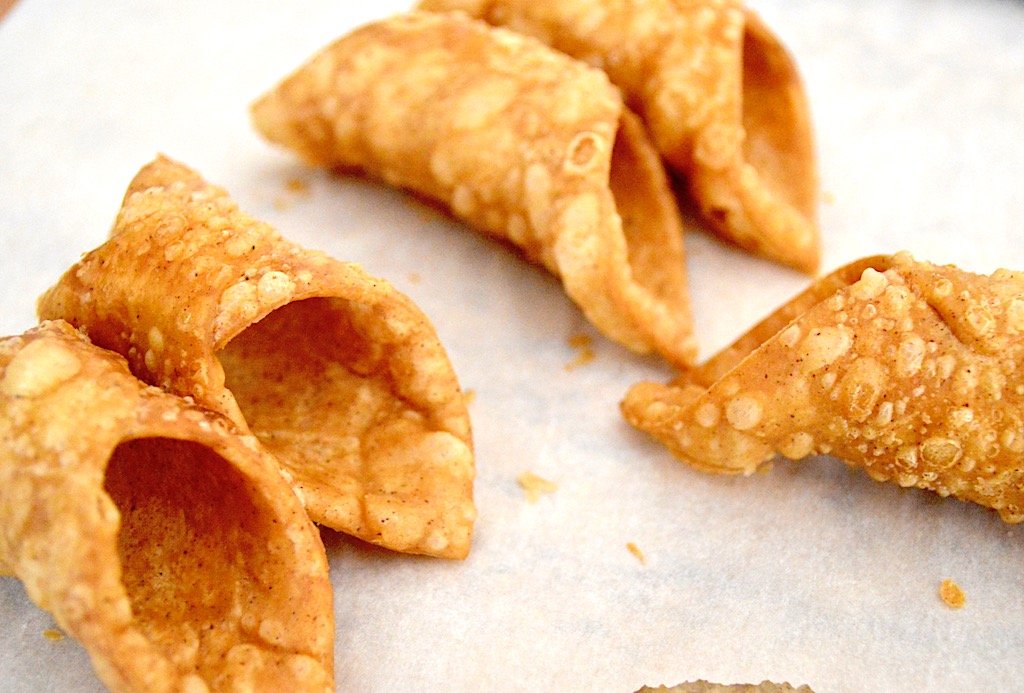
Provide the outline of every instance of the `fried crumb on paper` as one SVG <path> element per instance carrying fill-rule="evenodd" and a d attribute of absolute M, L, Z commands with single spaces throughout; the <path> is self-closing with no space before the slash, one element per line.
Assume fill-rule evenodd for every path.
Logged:
<path fill-rule="evenodd" d="M 287 192 L 299 195 L 307 195 L 310 191 L 309 183 L 305 180 L 298 177 L 291 177 L 286 181 L 285 185 Z"/>
<path fill-rule="evenodd" d="M 569 345 L 574 348 L 581 349 L 591 346 L 592 340 L 588 334 L 583 333 L 579 333 L 570 337 L 568 340 Z"/>
<path fill-rule="evenodd" d="M 626 547 L 632 555 L 636 557 L 639 562 L 644 566 L 648 564 L 646 556 L 641 550 L 636 543 L 632 542 L 627 542 Z"/>
<path fill-rule="evenodd" d="M 310 194 L 310 187 L 308 182 L 298 177 L 293 176 L 286 180 L 284 186 L 286 196 L 278 196 L 274 198 L 273 203 L 274 208 L 278 211 L 284 211 L 290 208 L 293 201 L 298 197 L 308 197 Z"/>
<path fill-rule="evenodd" d="M 814 693 L 812 689 L 806 685 L 795 687 L 786 682 L 776 683 L 766 680 L 758 684 L 722 684 L 701 680 L 686 682 L 671 687 L 665 686 L 654 687 L 644 686 L 635 693 Z"/>
<path fill-rule="evenodd" d="M 941 581 L 939 592 L 941 599 L 950 607 L 954 609 L 960 609 L 964 607 L 966 602 L 965 594 L 962 589 L 954 580 L 948 578 Z"/>
<path fill-rule="evenodd" d="M 586 365 L 593 361 L 597 357 L 592 347 L 592 340 L 590 336 L 584 333 L 580 333 L 569 338 L 568 342 L 570 346 L 577 350 L 577 353 L 573 360 L 566 364 L 565 370 L 569 372 Z"/>
<path fill-rule="evenodd" d="M 543 478 L 529 471 L 524 471 L 517 477 L 517 481 L 525 493 L 527 502 L 532 503 L 536 503 L 543 495 L 556 492 L 558 488 L 557 484 L 549 480 Z"/>

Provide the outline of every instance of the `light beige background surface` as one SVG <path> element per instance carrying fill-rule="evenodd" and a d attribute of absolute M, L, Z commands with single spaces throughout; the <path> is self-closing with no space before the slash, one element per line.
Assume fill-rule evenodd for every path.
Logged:
<path fill-rule="evenodd" d="M 406 2 L 272 2 L 268 0 L 152 3 L 27 0 L 0 25 L 0 334 L 17 334 L 34 324 L 34 300 L 83 252 L 103 242 L 130 177 L 159 150 L 180 159 L 231 191 L 245 209 L 303 244 L 364 265 L 411 295 L 434 321 L 465 388 L 476 392 L 471 411 L 477 444 L 479 521 L 473 554 L 461 563 L 398 556 L 326 533 L 336 594 L 338 691 L 632 691 L 641 686 L 701 678 L 725 682 L 772 680 L 809 684 L 819 693 L 874 691 L 1024 691 L 1024 531 L 977 507 L 876 483 L 830 458 L 779 463 L 770 474 L 741 479 L 702 475 L 681 465 L 621 421 L 616 406 L 631 382 L 671 375 L 657 360 L 637 357 L 597 336 L 547 273 L 390 189 L 307 170 L 258 139 L 247 119 L 247 103 L 328 41 L 363 22 L 408 8 Z M 822 206 L 825 271 L 864 255 L 908 249 L 919 257 L 988 273 L 1001 266 L 1024 270 L 1024 195 L 1024 4 L 1010 0 L 752 0 L 797 57 L 812 99 L 826 199 Z M 693 295 L 704 356 L 714 352 L 807 284 L 807 278 L 736 253 L 696 231 L 687 235 Z M 0 691 L 101 691 L 82 648 L 72 641 L 51 642 L 42 636 L 52 619 L 29 602 L 17 581 L 0 578 Z M 515 479 L 526 469 L 557 482 L 559 491 L 529 505 Z M 595 361 L 572 372 L 570 338 L 583 332 L 594 338 Z M 940 580 L 955 578 L 967 593 L 967 608 L 953 612 L 937 597 Z M 631 541 L 648 557 L 645 567 L 626 549 Z"/>

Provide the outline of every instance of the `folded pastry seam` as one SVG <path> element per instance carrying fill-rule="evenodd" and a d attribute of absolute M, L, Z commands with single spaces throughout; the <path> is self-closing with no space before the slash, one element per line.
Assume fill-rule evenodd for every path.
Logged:
<path fill-rule="evenodd" d="M 531 39 L 457 14 L 410 13 L 365 25 L 326 46 L 252 105 L 253 124 L 270 141 L 293 150 L 313 165 L 357 171 L 439 202 L 474 228 L 514 244 L 528 258 L 560 277 L 568 295 L 603 334 L 638 352 L 656 351 L 680 367 L 694 364 L 696 354 L 685 269 L 682 222 L 659 157 L 638 121 L 624 106 L 621 95 L 602 72 Z"/>
<path fill-rule="evenodd" d="M 648 382 L 633 385 L 620 406 L 628 421 L 666 445 L 674 454 L 699 469 L 720 473 L 750 473 L 777 454 L 796 459 L 826 453 L 867 471 L 873 479 L 926 489 L 993 508 L 1008 522 L 1024 521 L 1024 384 L 1018 364 L 1024 352 L 1024 274 L 1003 269 L 986 276 L 916 260 L 907 253 L 858 260 L 824 277 L 709 361 L 666 385 Z"/>
<path fill-rule="evenodd" d="M 420 0 L 418 10 L 442 12 L 457 11 L 535 38 L 605 71 L 623 93 L 626 101 L 642 118 L 658 151 L 683 180 L 710 230 L 745 249 L 813 275 L 820 262 L 820 234 L 817 221 L 819 183 L 809 104 L 793 57 L 762 19 L 738 0 L 703 0 L 683 3 L 666 0 L 639 3 L 625 0 L 576 0 L 554 3 L 542 0 Z"/>

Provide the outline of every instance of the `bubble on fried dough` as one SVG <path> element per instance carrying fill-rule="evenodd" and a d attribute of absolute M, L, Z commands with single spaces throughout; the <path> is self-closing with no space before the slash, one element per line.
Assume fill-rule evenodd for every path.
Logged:
<path fill-rule="evenodd" d="M 331 43 L 254 104 L 252 114 L 258 130 L 272 141 L 289 146 L 317 164 L 358 171 L 439 202 L 472 227 L 515 243 L 526 257 L 556 274 L 586 317 L 607 336 L 638 352 L 660 352 L 675 364 L 691 365 L 696 356 L 685 276 L 682 224 L 662 162 L 642 125 L 604 73 L 530 38 L 452 13 L 442 15 L 414 12 L 365 25 Z M 347 125 L 335 130 L 333 138 L 321 138 L 319 130 L 340 118 L 340 104 L 360 117 L 343 116 Z M 364 62 L 358 58 L 372 45 L 388 45 L 389 60 Z"/>
<path fill-rule="evenodd" d="M 805 431 L 799 431 L 791 434 L 781 442 L 779 449 L 780 453 L 792 460 L 798 460 L 804 458 L 813 452 L 814 448 L 814 439 L 812 435 Z"/>
<path fill-rule="evenodd" d="M 852 336 L 847 328 L 826 326 L 812 329 L 804 338 L 801 344 L 801 365 L 805 372 L 812 372 L 820 370 L 846 354 L 852 344 Z"/>
<path fill-rule="evenodd" d="M 295 290 L 295 282 L 284 272 L 275 270 L 264 273 L 257 285 L 257 295 L 260 302 L 266 305 L 277 305 L 289 299 Z"/>
<path fill-rule="evenodd" d="M 141 169 L 130 187 L 110 241 L 89 254 L 40 300 L 40 315 L 65 317 L 89 330 L 95 342 L 125 355 L 137 376 L 231 418 L 242 431 L 252 431 L 280 462 L 282 470 L 317 521 L 373 542 L 383 536 L 368 528 L 363 512 L 382 485 L 410 479 L 390 523 L 391 534 L 404 542 L 391 548 L 413 552 L 433 551 L 445 532 L 444 556 L 463 557 L 469 550 L 472 523 L 463 505 L 472 503 L 472 473 L 466 473 L 465 452 L 472 470 L 471 433 L 464 402 L 450 363 L 431 323 L 416 306 L 385 280 L 368 275 L 362 268 L 295 245 L 275 230 L 241 212 L 226 191 L 203 180 L 196 172 L 163 156 Z M 461 454 L 424 443 L 439 431 L 461 440 Z M 175 263 L 165 263 L 164 250 L 178 242 L 188 246 Z M 430 466 L 436 454 L 452 465 L 423 475 L 416 465 Z M 84 301 L 103 286 L 103 299 Z M 187 224 L 164 223 L 169 219 L 187 220 Z M 408 452 L 411 459 L 391 464 Z"/>
<path fill-rule="evenodd" d="M 606 140 L 594 132 L 581 132 L 570 143 L 564 159 L 564 168 L 567 172 L 577 174 L 586 173 L 599 163 L 602 152 L 606 150 L 608 146 Z"/>
<path fill-rule="evenodd" d="M 885 274 L 869 267 L 864 270 L 859 281 L 852 285 L 851 289 L 851 293 L 856 299 L 867 301 L 877 298 L 888 286 L 888 280 Z"/>
<path fill-rule="evenodd" d="M 16 355 L 8 365 L 0 382 L 0 393 L 14 397 L 38 397 L 58 387 L 78 374 L 82 366 L 79 358 L 61 343 L 47 340 L 37 340 L 30 343 Z"/>
<path fill-rule="evenodd" d="M 1 340 L 0 375 L 22 358 L 53 365 L 52 355 L 63 349 L 79 362 L 74 373 L 50 382 L 45 396 L 28 398 L 0 390 L 0 514 L 7 538 L 0 550 L 0 565 L 25 583 L 27 593 L 89 651 L 98 676 L 113 689 L 207 691 L 224 671 L 222 658 L 235 642 L 246 639 L 247 618 L 290 619 L 273 647 L 255 647 L 253 657 L 274 687 L 322 693 L 331 686 L 333 620 L 326 560 L 321 542 L 299 502 L 264 449 L 250 447 L 236 429 L 216 415 L 140 382 L 130 374 L 123 358 L 91 344 L 63 321 L 47 321 L 20 337 Z M 291 677 L 276 666 L 281 655 L 309 655 L 311 677 Z M 33 514 L 45 522 L 26 522 Z"/>
<path fill-rule="evenodd" d="M 747 430 L 757 425 L 761 420 L 764 408 L 758 399 L 750 395 L 741 395 L 731 398 L 726 407 L 726 418 L 732 427 L 741 431 Z"/>
<path fill-rule="evenodd" d="M 960 442 L 952 439 L 940 437 L 932 437 L 923 441 L 920 447 L 921 456 L 923 460 L 939 469 L 949 468 L 959 460 L 963 452 Z"/>
<path fill-rule="evenodd" d="M 745 248 L 810 271 L 819 255 L 815 206 L 819 197 L 806 101 L 795 62 L 762 20 L 751 10 L 727 3 L 621 3 L 610 5 L 594 0 L 557 5 L 536 0 L 512 0 L 468 5 L 461 0 L 422 0 L 418 8 L 433 11 L 464 10 L 474 17 L 530 35 L 578 59 L 605 70 L 630 103 L 637 105 L 663 157 L 689 184 L 689 191 L 710 228 Z"/>
<path fill-rule="evenodd" d="M 1024 446 L 1020 408 L 1024 393 L 1018 362 L 1024 353 L 1023 337 L 1008 325 L 1007 314 L 1014 299 L 1024 295 L 1024 278 L 998 273 L 987 277 L 898 256 L 865 259 L 838 270 L 768 318 L 696 372 L 681 375 L 677 382 L 658 388 L 643 383 L 631 389 L 622 406 L 628 420 L 667 444 L 676 455 L 703 470 L 747 474 L 758 461 L 752 450 L 767 458 L 770 450 L 793 458 L 815 453 L 831 454 L 865 470 L 872 478 L 975 502 L 996 510 L 1006 521 L 1020 521 L 1024 497 L 1024 472 L 1017 458 Z M 728 427 L 700 412 L 711 412 L 755 391 L 765 408 L 760 417 L 726 416 Z M 986 342 L 978 342 L 964 298 L 966 293 L 991 316 L 992 329 Z M 949 283 L 948 296 L 939 298 L 932 289 Z M 656 416 L 651 415 L 650 401 L 662 405 Z M 869 321 L 854 321 L 855 316 L 870 316 Z"/>
<path fill-rule="evenodd" d="M 838 385 L 839 390 L 838 401 L 845 411 L 853 421 L 863 422 L 872 414 L 885 389 L 887 374 L 882 365 L 872 358 L 863 358 L 855 361 L 849 368 Z"/>
<path fill-rule="evenodd" d="M 705 402 L 698 407 L 695 412 L 695 421 L 700 425 L 706 428 L 710 428 L 716 425 L 719 420 L 721 412 L 719 407 L 713 402 Z"/>
<path fill-rule="evenodd" d="M 481 127 L 504 111 L 519 94 L 519 84 L 511 78 L 503 78 L 496 75 L 486 81 L 482 80 L 460 95 L 455 107 L 452 118 L 453 128 L 471 130 Z"/>

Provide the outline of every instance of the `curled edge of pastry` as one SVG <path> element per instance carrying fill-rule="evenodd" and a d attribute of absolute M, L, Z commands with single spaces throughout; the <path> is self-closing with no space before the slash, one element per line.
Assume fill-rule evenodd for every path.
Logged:
<path fill-rule="evenodd" d="M 754 11 L 742 8 L 742 38 L 738 50 L 740 54 L 740 87 L 723 97 L 722 114 L 708 119 L 696 134 L 692 164 L 677 166 L 686 177 L 691 195 L 715 233 L 745 249 L 808 274 L 814 274 L 820 265 L 821 243 L 817 217 L 820 193 L 810 108 L 796 64 L 788 50 Z"/>
<path fill-rule="evenodd" d="M 180 163 L 162 155 L 142 168 L 129 186 L 108 242 L 88 253 L 39 299 L 40 318 L 67 320 L 101 346 L 125 355 L 135 376 L 227 416 L 242 430 L 253 433 L 280 462 L 315 522 L 393 550 L 452 558 L 468 556 L 476 513 L 472 498 L 475 465 L 469 416 L 457 377 L 429 319 L 389 282 L 369 275 L 363 268 L 296 245 L 268 225 L 243 214 L 227 192 Z"/>
<path fill-rule="evenodd" d="M 251 108 L 255 128 L 270 142 L 292 149 L 311 164 L 362 173 L 438 201 L 472 227 L 516 245 L 525 256 L 560 277 L 568 295 L 603 334 L 637 352 L 657 352 L 678 366 L 693 366 L 697 352 L 686 280 L 682 222 L 661 160 L 643 129 L 603 73 L 527 37 L 492 27 L 459 14 L 413 13 L 365 25 L 328 45 L 256 101 Z"/>
<path fill-rule="evenodd" d="M 817 221 L 820 189 L 810 108 L 801 76 L 792 54 L 759 15 L 739 1 L 678 3 L 667 2 L 633 3 L 588 0 L 554 3 L 543 0 L 421 0 L 418 9 L 439 12 L 457 11 L 537 38 L 557 49 L 605 70 L 646 124 L 656 147 L 673 169 L 710 230 L 738 247 L 812 275 L 820 265 L 820 230 Z"/>
<path fill-rule="evenodd" d="M 243 437 L 227 420 L 134 379 L 121 357 L 92 345 L 66 323 L 46 322 L 20 336 L 0 339 L 0 570 L 21 579 L 31 600 L 52 614 L 61 628 L 83 644 L 100 679 L 114 691 L 222 691 L 234 684 L 322 693 L 333 690 L 334 615 L 327 561 L 320 538 L 276 464 L 251 437 Z"/>
<path fill-rule="evenodd" d="M 914 260 L 908 253 L 862 259 L 825 276 L 705 364 L 668 384 L 640 382 L 629 390 L 620 407 L 627 420 L 668 447 L 675 456 L 706 472 L 747 475 L 779 453 L 793 460 L 824 453 L 865 469 L 873 479 L 929 490 L 994 508 L 1007 523 L 1024 521 L 1024 381 L 1017 365 L 1024 356 L 1024 274 L 1002 269 L 985 276 Z"/>

